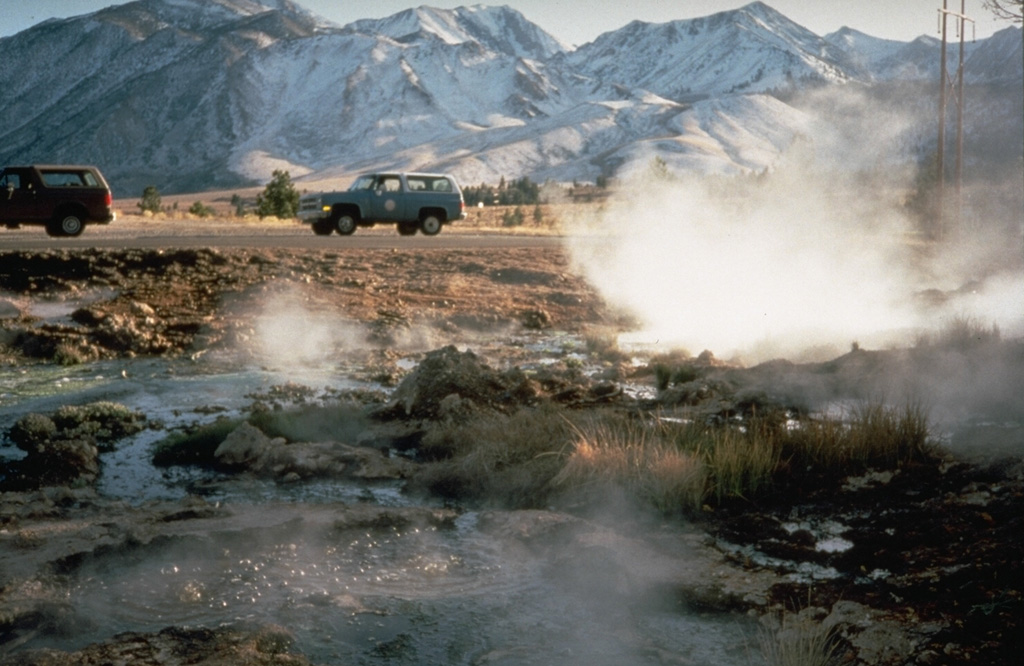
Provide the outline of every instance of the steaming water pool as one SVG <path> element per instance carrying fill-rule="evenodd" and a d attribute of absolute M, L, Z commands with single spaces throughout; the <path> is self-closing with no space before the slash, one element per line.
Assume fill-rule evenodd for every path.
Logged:
<path fill-rule="evenodd" d="M 166 430 L 146 430 L 101 457 L 103 470 L 96 486 L 99 494 L 137 505 L 153 500 L 179 500 L 200 490 L 210 504 L 251 513 L 284 506 L 293 518 L 260 529 L 237 524 L 166 537 L 88 557 L 60 578 L 61 632 L 37 635 L 17 649 L 50 647 L 73 650 L 127 631 L 157 632 L 169 626 L 280 625 L 296 636 L 295 649 L 315 663 L 559 664 L 639 664 L 688 663 L 728 666 L 752 663 L 757 631 L 748 617 L 726 613 L 705 614 L 685 609 L 672 593 L 643 586 L 611 589 L 605 570 L 533 550 L 517 539 L 480 530 L 475 513 L 464 514 L 452 529 L 344 530 L 310 524 L 310 519 L 349 504 L 408 506 L 398 483 L 363 484 L 328 481 L 287 485 L 255 480 L 223 482 L 211 473 L 186 469 L 157 470 L 149 462 L 153 443 L 166 435 Z M 66 368 L 47 366 L 0 369 L 0 432 L 28 412 L 50 413 L 62 405 L 108 400 L 136 409 L 170 427 L 239 412 L 251 403 L 250 395 L 290 380 L 287 375 L 262 368 L 149 359 L 106 362 Z M 380 388 L 348 379 L 334 368 L 303 375 L 303 384 L 325 389 Z M 0 463 L 21 453 L 9 446 L 0 449 Z"/>
<path fill-rule="evenodd" d="M 385 661 L 426 664 L 663 664 L 668 654 L 679 663 L 748 664 L 752 627 L 748 618 L 726 614 L 708 615 L 684 612 L 649 590 L 606 590 L 600 570 L 567 576 L 545 556 L 532 553 L 520 543 L 479 531 L 475 514 L 464 514 L 453 529 L 392 529 L 384 532 L 324 527 L 298 516 L 270 529 L 230 530 L 157 542 L 123 553 L 99 556 L 79 568 L 65 595 L 75 614 L 67 624 L 82 630 L 44 641 L 50 647 L 74 649 L 91 635 L 110 635 L 123 631 L 158 631 L 166 626 L 281 625 L 295 634 L 296 648 L 316 663 L 364 664 Z M 331 507 L 322 504 L 316 511 L 329 512 Z"/>
<path fill-rule="evenodd" d="M 166 429 L 192 423 L 208 422 L 220 416 L 237 414 L 252 403 L 251 395 L 291 381 L 295 375 L 258 367 L 226 363 L 197 363 L 186 360 L 143 359 L 111 361 L 67 367 L 47 365 L 0 368 L 0 432 L 4 432 L 20 418 L 30 412 L 49 414 L 64 405 L 81 405 L 99 401 L 112 401 L 141 412 L 151 421 L 162 425 L 161 429 L 150 429 L 119 443 L 115 452 L 101 454 L 102 472 L 96 488 L 103 495 L 135 503 L 158 499 L 179 499 L 187 495 L 194 484 L 212 480 L 214 476 L 207 472 L 183 468 L 157 469 L 150 464 L 153 444 L 167 436 Z M 303 385 L 328 390 L 379 387 L 350 379 L 330 368 L 302 368 Z M 319 495 L 339 500 L 344 497 L 314 485 L 306 488 L 300 502 Z M 21 457 L 22 453 L 12 446 L 0 443 L 0 461 Z M 251 484 L 255 499 L 264 498 L 275 489 L 273 484 Z"/>

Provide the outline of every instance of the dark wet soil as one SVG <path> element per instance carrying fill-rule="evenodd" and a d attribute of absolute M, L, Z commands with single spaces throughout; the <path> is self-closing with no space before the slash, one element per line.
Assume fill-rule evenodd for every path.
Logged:
<path fill-rule="evenodd" d="M 804 487 L 787 489 L 752 504 L 734 504 L 718 510 L 709 527 L 717 537 L 731 543 L 744 544 L 785 564 L 777 565 L 794 579 L 772 587 L 774 603 L 790 607 L 817 606 L 830 609 L 838 600 L 859 603 L 879 611 L 899 624 L 924 628 L 913 651 L 916 661 L 892 663 L 952 664 L 969 663 L 1014 664 L 1024 648 L 1024 464 L 1018 458 L 981 466 L 939 460 L 903 467 L 896 474 L 866 475 L 863 485 L 803 481 Z M 803 526 L 818 519 L 840 523 L 843 548 L 838 553 L 819 548 L 819 536 Z M 795 573 L 802 562 L 834 570 L 824 579 L 812 580 Z M 746 567 L 759 567 L 757 557 L 738 557 Z"/>

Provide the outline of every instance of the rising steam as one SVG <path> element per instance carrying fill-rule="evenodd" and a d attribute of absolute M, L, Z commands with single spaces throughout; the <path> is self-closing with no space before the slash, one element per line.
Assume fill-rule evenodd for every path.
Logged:
<path fill-rule="evenodd" d="M 1019 225 L 987 223 L 991 236 L 976 228 L 965 230 L 941 245 L 924 242 L 904 206 L 915 173 L 905 145 L 913 139 L 914 123 L 897 117 L 858 122 L 851 97 L 822 106 L 844 109 L 846 124 L 840 129 L 819 122 L 809 137 L 797 140 L 769 174 L 733 177 L 658 177 L 657 169 L 638 169 L 600 216 L 575 230 L 571 247 L 575 261 L 610 303 L 628 310 L 643 324 L 642 339 L 696 353 L 707 348 L 720 357 L 737 357 L 749 363 L 779 356 L 834 356 L 856 343 L 878 347 L 906 344 L 955 317 L 971 317 L 1011 335 L 1024 335 L 1024 276 Z"/>
<path fill-rule="evenodd" d="M 289 375 L 290 379 L 302 379 L 315 372 L 334 368 L 340 352 L 367 348 L 368 333 L 363 326 L 323 308 L 310 306 L 301 290 L 293 287 L 287 287 L 267 297 L 255 319 L 253 352 L 264 366 Z"/>

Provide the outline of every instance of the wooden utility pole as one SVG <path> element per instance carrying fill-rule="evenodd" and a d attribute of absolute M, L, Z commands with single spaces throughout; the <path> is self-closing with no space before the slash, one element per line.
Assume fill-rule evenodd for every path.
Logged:
<path fill-rule="evenodd" d="M 962 214 L 963 140 L 965 23 L 969 21 L 974 29 L 975 21 L 965 14 L 965 0 L 960 0 L 960 11 L 956 12 L 948 8 L 948 0 L 943 0 L 943 6 L 939 11 L 939 28 L 942 38 L 940 77 L 939 125 L 937 159 L 938 177 L 938 196 L 936 234 L 941 238 L 945 233 L 945 210 L 946 203 L 945 184 L 946 180 L 944 158 L 946 143 L 946 122 L 948 98 L 947 93 L 951 90 L 956 104 L 957 132 L 956 138 L 955 185 L 955 223 L 960 226 Z M 947 64 L 947 24 L 950 17 L 956 19 L 956 28 L 959 39 L 959 56 L 955 79 L 950 79 Z"/>

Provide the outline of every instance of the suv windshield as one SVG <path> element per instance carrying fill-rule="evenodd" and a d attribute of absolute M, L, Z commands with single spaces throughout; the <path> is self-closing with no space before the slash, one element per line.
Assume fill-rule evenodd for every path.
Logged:
<path fill-rule="evenodd" d="M 15 173 L 5 173 L 0 179 L 0 188 L 7 189 L 5 188 L 11 187 L 15 189 L 20 189 L 21 183 L 20 175 Z"/>
<path fill-rule="evenodd" d="M 360 176 L 350 187 L 350 191 L 363 190 L 367 190 L 372 189 L 375 179 L 373 176 Z"/>

